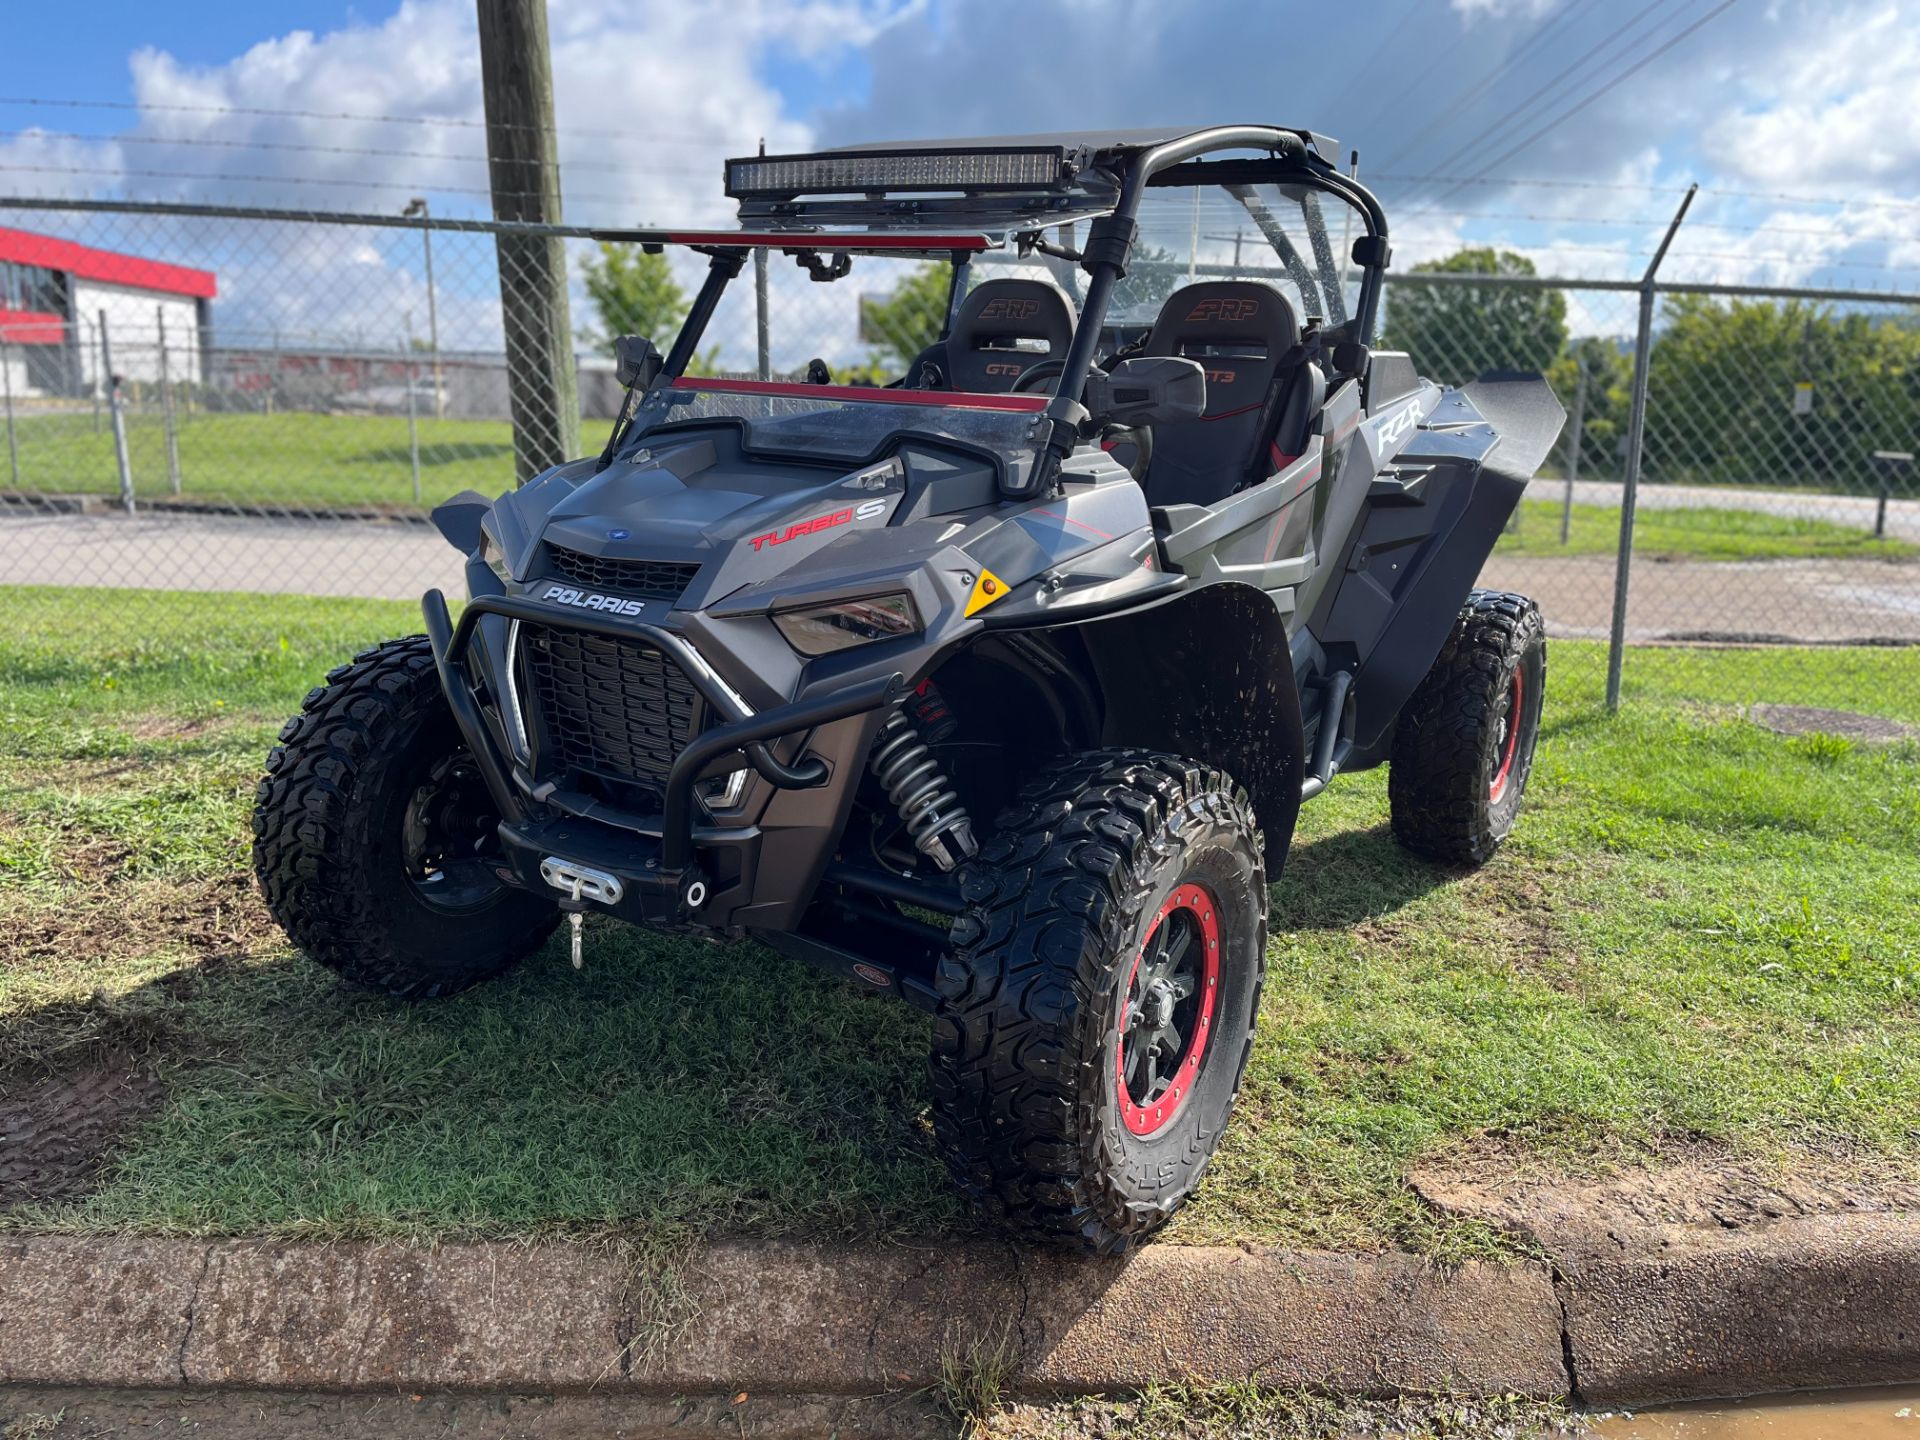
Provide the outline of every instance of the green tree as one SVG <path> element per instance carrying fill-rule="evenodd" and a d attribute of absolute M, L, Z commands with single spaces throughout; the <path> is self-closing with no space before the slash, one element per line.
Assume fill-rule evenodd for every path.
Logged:
<path fill-rule="evenodd" d="M 1392 286 L 1387 305 L 1385 332 L 1387 346 L 1407 351 L 1420 372 L 1448 384 L 1463 384 L 1490 369 L 1546 370 L 1562 353 L 1568 338 L 1566 298 L 1559 291 L 1496 283 L 1481 285 L 1470 284 L 1408 285 Z M 1532 277 L 1537 273 L 1531 260 L 1517 253 L 1484 247 L 1464 249 L 1446 258 L 1413 267 L 1415 273 Z"/>
<path fill-rule="evenodd" d="M 1621 473 L 1622 447 L 1629 423 L 1633 361 L 1631 349 L 1609 337 L 1587 336 L 1573 341 L 1546 369 L 1545 375 L 1568 415 L 1568 424 L 1554 453 L 1554 463 L 1564 468 L 1569 462 L 1573 437 L 1572 422 L 1583 370 L 1585 377 L 1580 474 L 1589 479 L 1616 477 Z"/>
<path fill-rule="evenodd" d="M 597 329 L 582 331 L 582 338 L 598 346 L 610 345 L 615 336 L 630 334 L 651 339 L 665 350 L 684 319 L 689 307 L 687 298 L 674 277 L 666 255 L 647 252 L 639 246 L 601 242 L 597 254 L 587 256 L 583 269 L 583 286 L 600 322 Z"/>
<path fill-rule="evenodd" d="M 860 334 L 875 347 L 869 366 L 898 375 L 928 346 L 935 342 L 944 326 L 952 271 L 948 263 L 930 262 L 911 270 L 887 295 L 859 297 Z"/>
<path fill-rule="evenodd" d="M 1920 329 L 1898 318 L 1800 301 L 1731 300 L 1697 294 L 1668 296 L 1650 358 L 1646 454 L 1649 479 L 1803 486 L 1834 490 L 1871 491 L 1877 483 L 1870 458 L 1875 449 L 1913 450 L 1920 407 Z M 1795 405 L 1799 386 L 1810 386 L 1803 408 Z"/>
<path fill-rule="evenodd" d="M 687 314 L 690 303 L 673 275 L 670 264 L 663 253 L 648 253 L 639 246 L 601 242 L 596 255 L 588 255 L 582 268 L 583 285 L 600 321 L 598 329 L 582 329 L 581 339 L 594 347 L 610 348 L 615 337 L 629 334 L 651 339 L 664 351 L 669 349 Z M 720 347 L 716 345 L 690 359 L 686 373 L 697 375 L 717 372 Z"/>

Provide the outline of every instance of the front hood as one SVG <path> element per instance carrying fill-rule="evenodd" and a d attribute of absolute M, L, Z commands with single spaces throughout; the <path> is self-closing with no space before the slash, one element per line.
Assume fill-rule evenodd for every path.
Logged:
<path fill-rule="evenodd" d="M 885 527 L 905 496 L 905 469 L 897 458 L 848 470 L 720 456 L 713 441 L 702 439 L 646 454 L 639 464 L 622 461 L 594 474 L 591 461 L 562 467 L 499 500 L 495 506 L 502 544 L 515 576 L 524 580 L 539 567 L 541 542 L 601 559 L 635 559 L 700 565 L 702 573 L 681 598 L 681 608 L 700 608 L 742 587 L 772 578 L 857 530 Z"/>

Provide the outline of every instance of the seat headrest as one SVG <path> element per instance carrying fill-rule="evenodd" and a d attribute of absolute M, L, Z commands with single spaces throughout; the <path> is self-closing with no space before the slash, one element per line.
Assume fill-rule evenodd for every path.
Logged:
<path fill-rule="evenodd" d="M 1063 358 L 1070 343 L 1075 317 L 1071 302 L 1057 286 L 1043 280 L 1005 278 L 986 280 L 963 298 L 946 343 L 950 383 L 953 389 L 995 392 L 1008 390 L 1027 368 L 1043 360 Z M 1043 341 L 1045 351 L 1018 348 L 1017 341 Z"/>
<path fill-rule="evenodd" d="M 1256 411 L 1265 400 L 1280 360 L 1299 340 L 1292 306 L 1277 289 L 1257 281 L 1205 281 L 1176 289 L 1164 302 L 1144 348 L 1148 354 L 1187 355 L 1200 361 L 1207 374 L 1207 420 Z"/>
<path fill-rule="evenodd" d="M 1298 327 L 1292 307 L 1280 290 L 1259 281 L 1224 280 L 1197 282 L 1174 291 L 1165 301 L 1153 325 L 1147 349 L 1150 354 L 1175 353 L 1174 345 L 1243 341 L 1264 343 L 1275 357 L 1298 341 Z"/>

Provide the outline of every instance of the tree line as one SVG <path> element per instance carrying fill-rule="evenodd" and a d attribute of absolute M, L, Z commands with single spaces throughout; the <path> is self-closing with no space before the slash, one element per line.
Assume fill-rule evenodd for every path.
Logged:
<path fill-rule="evenodd" d="M 1661 299 L 1651 356 L 1644 475 L 1649 481 L 1803 486 L 1864 491 L 1874 488 L 1873 450 L 1914 450 L 1920 438 L 1920 324 L 1911 312 L 1893 314 L 1801 301 L 1668 294 Z M 1543 372 L 1571 415 L 1553 464 L 1567 466 L 1575 439 L 1570 418 L 1578 396 L 1581 475 L 1615 479 L 1621 474 L 1632 397 L 1632 333 L 1576 335 L 1563 290 L 1511 283 L 1537 277 L 1533 261 L 1515 251 L 1473 246 L 1413 271 L 1486 277 L 1486 282 L 1389 285 L 1381 345 L 1408 351 L 1422 373 L 1443 384 L 1461 385 L 1492 369 Z M 603 243 L 584 265 L 583 284 L 600 326 L 582 338 L 598 346 L 623 333 L 645 334 L 666 346 L 689 305 L 664 255 Z M 870 350 L 862 362 L 836 370 L 836 380 L 877 384 L 898 376 L 940 332 L 947 299 L 947 268 L 932 263 L 909 272 L 886 294 L 859 297 L 860 328 Z M 710 371 L 719 359 L 711 350 L 698 363 Z M 1617 292 L 1623 314 L 1633 297 Z"/>

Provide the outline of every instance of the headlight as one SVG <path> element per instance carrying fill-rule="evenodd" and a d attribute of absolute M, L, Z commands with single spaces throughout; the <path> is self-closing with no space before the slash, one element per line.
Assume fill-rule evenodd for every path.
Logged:
<path fill-rule="evenodd" d="M 906 592 L 834 602 L 774 614 L 772 620 L 795 650 L 804 656 L 818 656 L 872 642 L 917 633 L 921 627 L 913 601 Z"/>
<path fill-rule="evenodd" d="M 503 551 L 497 541 L 489 531 L 483 527 L 477 553 L 480 560 L 490 568 L 505 587 L 510 581 L 512 577 Z"/>

